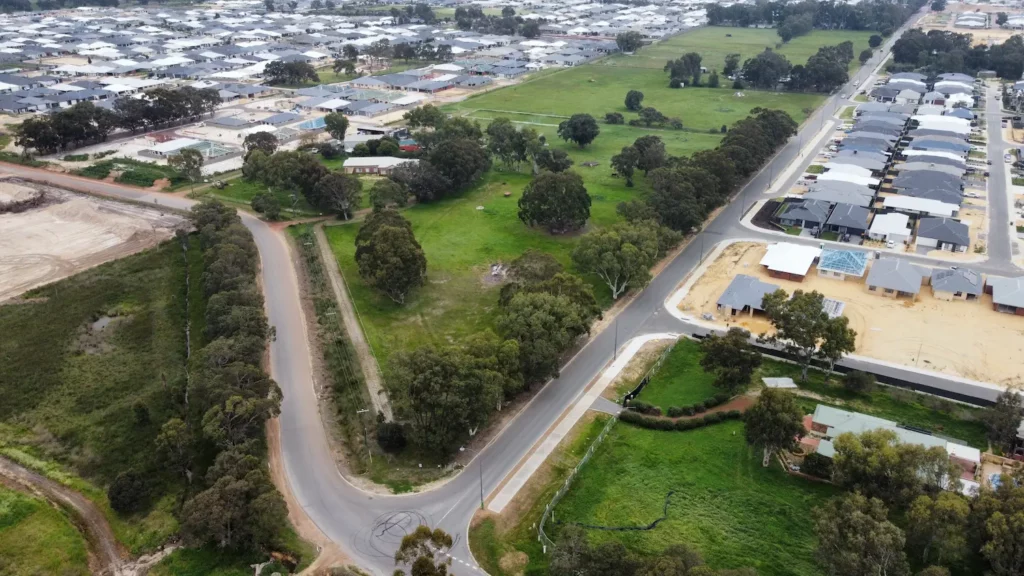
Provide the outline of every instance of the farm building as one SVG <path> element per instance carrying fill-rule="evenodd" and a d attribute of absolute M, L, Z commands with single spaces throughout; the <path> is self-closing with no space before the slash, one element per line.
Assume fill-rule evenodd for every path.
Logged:
<path fill-rule="evenodd" d="M 388 174 L 399 165 L 410 162 L 416 163 L 419 160 L 393 157 L 353 157 L 345 160 L 343 166 L 344 172 L 348 174 Z"/>
<path fill-rule="evenodd" d="M 717 302 L 717 310 L 721 313 L 728 316 L 735 316 L 740 313 L 747 312 L 752 316 L 755 311 L 763 311 L 762 304 L 764 296 L 779 289 L 779 286 L 763 282 L 754 277 L 738 273 L 732 280 Z"/>
<path fill-rule="evenodd" d="M 770 276 L 798 282 L 802 282 L 809 270 L 821 253 L 821 249 L 819 248 L 788 243 L 776 243 L 768 246 L 766 253 L 759 263 L 767 269 Z"/>
<path fill-rule="evenodd" d="M 950 460 L 961 468 L 960 484 L 955 487 L 965 494 L 975 493 L 980 485 L 974 480 L 981 466 L 981 453 L 978 449 L 923 432 L 906 428 L 893 421 L 865 414 L 854 412 L 819 404 L 813 414 L 804 418 L 804 427 L 807 432 L 799 443 L 807 452 L 815 452 L 831 459 L 835 456 L 834 439 L 844 433 L 860 434 L 871 430 L 884 429 L 895 433 L 899 443 L 920 445 L 926 448 L 939 447 L 946 451 Z"/>

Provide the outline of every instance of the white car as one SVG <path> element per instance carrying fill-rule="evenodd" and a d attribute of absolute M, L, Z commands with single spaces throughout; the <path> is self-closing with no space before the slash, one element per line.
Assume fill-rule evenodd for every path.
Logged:
<path fill-rule="evenodd" d="M 890 249 L 894 249 L 896 245 L 894 240 L 887 240 L 886 243 L 886 247 Z"/>

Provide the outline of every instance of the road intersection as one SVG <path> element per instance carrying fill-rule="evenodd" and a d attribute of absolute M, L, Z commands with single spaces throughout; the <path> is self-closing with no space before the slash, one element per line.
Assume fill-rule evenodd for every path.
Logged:
<path fill-rule="evenodd" d="M 281 455 L 291 491 L 308 516 L 361 567 L 375 574 L 390 574 L 394 568 L 392 556 L 403 535 L 420 524 L 443 528 L 457 541 L 451 550 L 456 574 L 483 573 L 472 559 L 467 542 L 468 524 L 480 505 L 480 483 L 486 496 L 495 491 L 571 406 L 576 405 L 589 385 L 613 359 L 616 344 L 626 345 L 632 338 L 654 333 L 703 334 L 709 329 L 670 312 L 665 304 L 682 282 L 702 263 L 707 248 L 731 239 L 778 240 L 773 233 L 744 226 L 741 221 L 748 209 L 793 162 L 804 162 L 800 151 L 808 146 L 818 147 L 832 134 L 823 130 L 825 124 L 835 125 L 838 108 L 851 103 L 834 94 L 803 126 L 802 130 L 745 187 L 617 316 L 615 334 L 609 329 L 592 335 L 588 343 L 563 367 L 559 377 L 549 382 L 466 467 L 470 474 L 459 474 L 431 491 L 394 496 L 366 493 L 348 482 L 337 469 L 319 413 L 306 326 L 294 264 L 296 259 L 282 231 L 245 213 L 242 220 L 252 232 L 261 257 L 263 286 L 269 321 L 277 333 L 270 347 L 270 369 L 283 392 L 280 420 Z M 72 189 L 187 210 L 194 201 L 122 187 L 115 184 L 5 164 L 5 173 Z M 943 389 L 968 385 L 956 378 L 850 357 L 844 363 Z M 985 272 L 1012 273 L 1008 233 L 997 232 L 999 209 L 993 207 L 988 261 L 973 267 Z M 896 36 L 838 92 L 853 95 L 887 55 Z M 1001 142 L 998 104 L 988 98 L 990 142 Z M 994 168 L 990 183 L 990 205 L 998 203 L 997 194 L 1006 195 L 1003 173 Z M 918 262 L 943 266 L 943 261 L 907 255 Z M 796 180 L 804 166 L 781 178 Z M 787 237 L 787 241 L 816 243 L 820 241 Z"/>

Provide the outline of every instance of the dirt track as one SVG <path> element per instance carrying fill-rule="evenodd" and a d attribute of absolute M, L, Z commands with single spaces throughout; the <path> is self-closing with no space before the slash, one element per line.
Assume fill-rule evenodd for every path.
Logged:
<path fill-rule="evenodd" d="M 0 480 L 14 489 L 34 495 L 59 505 L 73 514 L 75 522 L 86 538 L 90 554 L 90 567 L 93 573 L 99 575 L 109 575 L 118 574 L 122 563 L 123 552 L 116 539 L 110 526 L 105 517 L 95 504 L 79 493 L 5 458 L 0 457 Z"/>

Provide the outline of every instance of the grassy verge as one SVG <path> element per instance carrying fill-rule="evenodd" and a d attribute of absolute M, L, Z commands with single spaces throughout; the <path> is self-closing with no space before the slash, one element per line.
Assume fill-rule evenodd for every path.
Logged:
<path fill-rule="evenodd" d="M 605 415 L 593 415 L 573 428 L 574 437 L 558 447 L 501 515 L 488 515 L 476 518 L 471 525 L 469 533 L 469 544 L 474 557 L 491 576 L 514 576 L 518 574 L 546 574 L 548 557 L 544 555 L 535 531 L 545 507 L 561 485 L 569 471 L 577 465 L 593 441 L 604 427 L 609 417 Z"/>
<path fill-rule="evenodd" d="M 660 407 L 666 412 L 670 406 L 686 406 L 706 400 L 721 391 L 713 386 L 714 377 L 704 372 L 699 363 L 702 356 L 699 342 L 685 338 L 680 338 L 658 371 L 652 377 L 649 383 L 640 394 L 638 399 Z"/>
<path fill-rule="evenodd" d="M 270 191 L 281 205 L 283 218 L 292 218 L 317 216 L 321 213 L 311 207 L 301 193 L 275 188 L 268 189 L 265 185 L 258 182 L 251 181 L 243 177 L 225 181 L 226 185 L 222 190 L 210 187 L 196 193 L 210 196 L 249 210 L 252 198 L 258 194 Z"/>
<path fill-rule="evenodd" d="M 593 543 L 616 539 L 638 554 L 651 554 L 677 542 L 689 543 L 698 549 L 711 567 L 721 569 L 753 566 L 761 575 L 818 575 L 812 559 L 815 542 L 809 511 L 835 492 L 831 486 L 815 484 L 788 475 L 775 466 L 762 468 L 760 454 L 754 454 L 744 441 L 741 422 L 728 422 L 687 432 L 663 432 L 642 429 L 619 423 L 582 472 L 557 508 L 556 516 L 566 523 L 572 521 L 611 526 L 644 525 L 660 516 L 668 491 L 674 491 L 667 519 L 652 531 L 615 533 L 594 530 L 588 533 Z"/>
<path fill-rule="evenodd" d="M 823 165 L 814 164 L 809 166 L 806 170 L 807 173 L 814 174 L 819 174 L 824 173 L 825 169 Z"/>
<path fill-rule="evenodd" d="M 987 449 L 986 428 L 982 420 L 984 410 L 905 389 L 879 386 L 869 394 L 850 393 L 839 382 L 818 371 L 809 370 L 807 383 L 800 380 L 800 367 L 792 364 L 766 359 L 755 376 L 755 381 L 764 376 L 779 377 L 791 377 L 801 389 L 823 396 L 821 402 L 810 398 L 799 398 L 801 405 L 807 413 L 812 413 L 816 404 L 823 403 L 892 420 L 898 423 L 930 431 L 940 435 L 963 441 L 980 449 Z"/>
<path fill-rule="evenodd" d="M 6 576 L 33 576 L 47 574 L 66 576 L 86 576 L 90 574 L 85 540 L 65 513 L 42 500 L 0 487 L 0 571 Z"/>
<path fill-rule="evenodd" d="M 841 112 L 839 116 L 842 119 L 847 120 L 852 119 L 855 111 L 855 107 L 851 106 L 846 106 Z"/>

